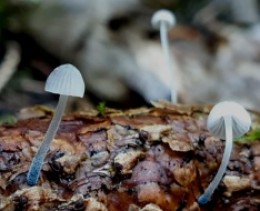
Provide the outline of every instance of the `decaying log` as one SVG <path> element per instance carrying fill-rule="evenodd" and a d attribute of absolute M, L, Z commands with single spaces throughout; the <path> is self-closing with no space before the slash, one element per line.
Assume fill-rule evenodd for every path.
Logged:
<path fill-rule="evenodd" d="M 51 116 L 51 112 L 35 112 L 35 118 L 30 108 L 30 118 L 25 118 L 12 125 L 0 126 L 0 210 L 81 210 L 120 211 L 124 210 L 137 211 L 208 210 L 260 210 L 260 140 L 235 144 L 227 172 L 209 204 L 201 207 L 196 200 L 203 192 L 215 175 L 221 160 L 224 146 L 224 142 L 213 136 L 206 130 L 206 120 L 211 106 L 194 106 L 174 105 L 162 102 L 154 104 L 154 107 L 122 111 L 107 109 L 104 115 L 100 115 L 97 111 L 86 111 L 70 114 L 64 117 L 57 135 L 53 141 L 45 163 L 41 172 L 41 176 L 37 186 L 31 187 L 26 184 L 26 175 L 32 159 L 47 129 Z M 258 124 L 260 116 L 251 112 L 254 123 Z"/>

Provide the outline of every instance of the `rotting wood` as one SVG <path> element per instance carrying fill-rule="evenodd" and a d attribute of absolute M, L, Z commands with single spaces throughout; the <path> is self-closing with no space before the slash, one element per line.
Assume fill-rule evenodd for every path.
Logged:
<path fill-rule="evenodd" d="M 221 161 L 224 146 L 224 142 L 210 135 L 206 128 L 206 119 L 211 106 L 187 105 L 174 105 L 164 102 L 156 102 L 152 108 L 144 108 L 125 111 L 108 110 L 101 118 L 95 111 L 82 112 L 70 114 L 64 117 L 57 136 L 53 142 L 42 170 L 40 180 L 37 186 L 31 187 L 26 184 L 26 175 L 33 156 L 41 141 L 50 121 L 49 113 L 44 116 L 39 117 L 37 111 L 35 119 L 31 114 L 29 119 L 23 119 L 12 125 L 0 126 L 0 210 L 109 210 L 113 211 L 130 210 L 162 210 L 166 211 L 179 210 L 259 210 L 260 202 L 259 198 L 260 188 L 260 155 L 258 150 L 260 146 L 260 140 L 235 144 L 226 175 L 213 196 L 211 203 L 203 207 L 198 206 L 197 199 L 213 178 Z M 259 117 L 256 113 L 251 113 L 255 123 Z M 30 112 L 34 111 L 30 107 Z"/>

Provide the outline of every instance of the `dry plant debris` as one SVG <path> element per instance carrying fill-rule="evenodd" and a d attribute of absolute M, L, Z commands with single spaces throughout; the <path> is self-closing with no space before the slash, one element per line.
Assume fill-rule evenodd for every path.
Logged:
<path fill-rule="evenodd" d="M 39 116 L 39 112 L 35 111 L 36 117 L 33 116 L 33 109 L 29 108 L 30 118 L 25 118 L 26 109 L 23 110 L 23 119 L 12 125 L 0 126 L 0 210 L 10 211 L 17 210 L 59 210 L 120 211 L 124 210 L 137 211 L 207 210 L 259 210 L 260 206 L 260 141 L 240 142 L 235 144 L 227 172 L 209 204 L 205 206 L 199 206 L 197 199 L 211 181 L 219 167 L 223 152 L 224 143 L 209 133 L 206 128 L 206 118 L 212 106 L 174 105 L 164 102 L 156 102 L 152 108 L 143 108 L 125 111 L 119 111 L 107 108 L 104 114 L 100 116 L 97 111 L 80 112 L 71 114 L 64 117 L 57 135 L 52 144 L 41 173 L 40 180 L 36 186 L 31 187 L 26 184 L 26 176 L 30 163 L 42 140 L 51 118 L 49 113 Z M 256 113 L 251 113 L 255 122 L 260 118 Z"/>

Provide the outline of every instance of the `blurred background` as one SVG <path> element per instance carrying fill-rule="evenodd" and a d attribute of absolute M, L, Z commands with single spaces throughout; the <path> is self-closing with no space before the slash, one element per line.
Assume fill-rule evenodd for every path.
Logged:
<path fill-rule="evenodd" d="M 141 0 L 6 0 L 0 0 L 0 115 L 13 114 L 22 108 L 34 105 L 56 105 L 57 96 L 44 92 L 45 80 L 53 69 L 62 63 L 71 63 L 80 69 L 86 83 L 86 93 L 84 99 L 72 100 L 70 109 L 83 109 L 96 107 L 100 102 L 105 102 L 107 106 L 119 108 L 131 108 L 144 105 L 149 105 L 150 101 L 162 99 L 170 100 L 170 77 L 175 81 L 178 98 L 178 102 L 187 104 L 202 103 L 214 103 L 224 100 L 234 100 L 249 108 L 260 110 L 260 45 L 259 0 Z M 169 36 L 172 56 L 175 60 L 174 69 L 171 74 L 167 70 L 160 43 L 159 32 L 152 28 L 150 20 L 154 12 L 163 8 L 172 11 L 176 17 L 176 24 L 169 32 Z"/>

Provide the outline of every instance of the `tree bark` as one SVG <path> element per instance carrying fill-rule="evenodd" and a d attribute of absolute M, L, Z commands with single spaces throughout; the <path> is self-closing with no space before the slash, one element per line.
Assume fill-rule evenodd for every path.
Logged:
<path fill-rule="evenodd" d="M 38 185 L 31 187 L 26 184 L 26 177 L 31 161 L 41 142 L 51 120 L 49 113 L 37 117 L 18 121 L 15 125 L 0 126 L 0 210 L 109 210 L 113 211 L 132 210 L 150 211 L 195 210 L 259 210 L 260 152 L 260 140 L 239 143 L 235 142 L 231 158 L 225 175 L 220 185 L 215 192 L 210 203 L 204 206 L 198 205 L 197 200 L 213 178 L 220 164 L 225 143 L 209 133 L 206 128 L 206 122 L 211 106 L 183 105 L 174 105 L 164 102 L 155 103 L 153 108 L 144 108 L 122 111 L 105 108 L 105 112 L 102 116 L 96 111 L 83 111 L 64 116 L 57 135 L 53 141 L 44 164 Z M 260 115 L 252 111 L 252 116 L 255 125 L 259 123 Z M 35 112 L 38 116 L 40 112 Z"/>

